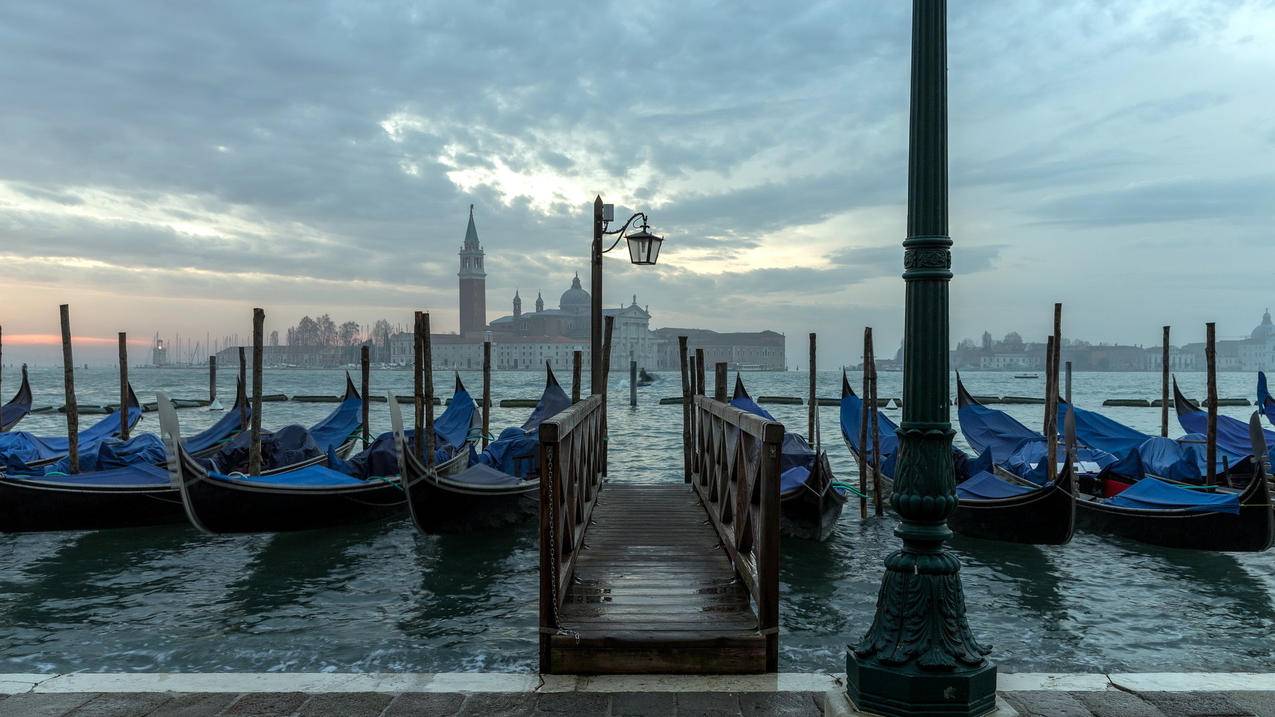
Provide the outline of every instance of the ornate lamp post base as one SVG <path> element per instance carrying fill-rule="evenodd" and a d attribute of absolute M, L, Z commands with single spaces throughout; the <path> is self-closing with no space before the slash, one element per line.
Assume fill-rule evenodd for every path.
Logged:
<path fill-rule="evenodd" d="M 884 666 L 874 659 L 859 659 L 851 648 L 846 658 L 847 694 L 858 711 L 888 716 L 925 715 L 958 715 L 974 717 L 992 712 L 995 708 L 997 667 L 988 661 L 976 668 L 946 672 L 920 670 L 913 665 L 902 668 Z"/>

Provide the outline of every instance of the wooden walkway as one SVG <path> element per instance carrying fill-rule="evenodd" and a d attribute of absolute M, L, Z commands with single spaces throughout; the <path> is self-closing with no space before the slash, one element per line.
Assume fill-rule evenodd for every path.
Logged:
<path fill-rule="evenodd" d="M 695 492 L 680 480 L 673 484 L 632 484 L 610 481 L 601 489 L 591 525 L 575 566 L 575 574 L 558 614 L 561 633 L 552 638 L 554 672 L 576 673 L 642 672 L 647 673 L 732 673 L 765 671 L 767 642 L 744 586 Z"/>
<path fill-rule="evenodd" d="M 657 673 L 716 674 L 773 672 L 777 669 L 779 541 L 778 520 L 779 458 L 783 427 L 698 394 L 692 398 L 686 385 L 683 473 L 666 483 L 626 483 L 619 475 L 606 479 L 606 398 L 595 394 L 540 425 L 540 672 L 547 674 L 612 674 Z"/>

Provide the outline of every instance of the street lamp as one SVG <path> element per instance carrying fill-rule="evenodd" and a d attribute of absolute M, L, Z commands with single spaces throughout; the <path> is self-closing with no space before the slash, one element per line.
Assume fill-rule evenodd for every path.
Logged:
<path fill-rule="evenodd" d="M 600 394 L 604 392 L 606 379 L 602 371 L 602 255 L 614 249 L 622 239 L 627 239 L 631 262 L 636 265 L 652 265 L 656 263 L 663 238 L 650 233 L 647 214 L 636 211 L 618 230 L 608 230 L 608 226 L 614 219 L 614 205 L 604 203 L 599 195 L 594 202 L 594 219 L 591 264 L 591 349 L 590 353 L 591 393 Z M 605 236 L 617 236 L 615 241 L 608 249 L 601 248 Z M 640 218 L 642 226 L 636 233 L 625 235 L 629 228 Z"/>
<path fill-rule="evenodd" d="M 903 373 L 903 418 L 897 432 L 900 440 L 891 504 L 901 520 L 895 532 L 904 545 L 887 558 L 873 622 L 866 634 L 847 654 L 847 693 L 860 711 L 889 716 L 932 714 L 972 716 L 991 712 L 995 706 L 996 667 L 984 657 L 989 650 L 978 643 L 967 622 L 958 558 L 943 548 L 951 534 L 946 520 L 956 506 L 950 413 L 948 353 L 951 250 L 948 222 L 946 35 L 946 0 L 913 0 L 910 137 L 907 237 L 904 242 L 905 326 Z"/>

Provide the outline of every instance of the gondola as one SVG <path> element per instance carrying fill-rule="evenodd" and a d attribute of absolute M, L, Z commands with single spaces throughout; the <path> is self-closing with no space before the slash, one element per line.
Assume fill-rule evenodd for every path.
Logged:
<path fill-rule="evenodd" d="M 51 471 L 56 465 L 42 466 L 43 473 L 0 472 L 0 532 L 17 532 L 106 529 L 180 523 L 186 519 L 178 487 L 171 481 L 161 439 L 149 434 L 140 434 L 118 445 L 108 442 L 101 443 L 99 449 L 116 449 L 133 457 L 155 457 L 157 462 L 138 462 L 106 467 L 71 475 Z M 234 409 L 209 428 L 183 441 L 186 453 L 198 458 L 211 455 L 245 428 L 243 422 L 251 413 L 240 384 Z M 159 443 L 157 456 L 144 450 L 152 443 Z"/>
<path fill-rule="evenodd" d="M 1271 508 L 1265 460 L 1253 460 L 1253 478 L 1241 493 L 1206 492 L 1164 482 L 1154 478 L 1146 478 L 1127 487 L 1115 486 L 1120 491 L 1108 499 L 1095 495 L 1112 486 L 1091 486 L 1078 502 L 1078 523 L 1085 529 L 1112 534 L 1139 542 L 1163 547 L 1228 552 L 1260 552 L 1270 548 L 1275 537 L 1275 512 Z M 1263 456 L 1267 449 L 1256 411 L 1249 422 L 1254 455 Z"/>
<path fill-rule="evenodd" d="M 1258 371 L 1257 399 L 1257 404 L 1258 408 L 1270 423 L 1275 424 L 1275 400 L 1268 391 L 1267 382 L 1264 372 Z"/>
<path fill-rule="evenodd" d="M 348 456 L 361 426 L 362 399 L 347 376 L 347 392 L 333 413 L 309 430 L 320 455 L 253 475 L 222 471 L 196 459 L 181 446 L 177 413 L 165 394 L 160 394 L 161 429 L 168 455 L 168 472 L 173 485 L 178 487 L 187 517 L 194 526 L 207 533 L 281 532 L 314 529 L 367 521 L 392 515 L 403 510 L 403 492 L 395 480 L 361 480 L 327 466 L 329 455 Z"/>
<path fill-rule="evenodd" d="M 638 379 L 637 386 L 642 387 L 651 385 L 656 380 L 654 376 L 647 372 L 645 368 L 640 368 L 638 375 Z"/>
<path fill-rule="evenodd" d="M 1234 465 L 1253 455 L 1252 450 L 1253 446 L 1249 434 L 1251 427 L 1243 421 L 1229 416 L 1217 415 L 1217 459 L 1229 465 Z M 1195 407 L 1178 388 L 1178 380 L 1176 375 L 1173 379 L 1173 408 L 1184 431 L 1193 436 L 1199 451 L 1204 452 L 1204 435 L 1208 428 L 1209 417 L 1208 412 Z M 1259 422 L 1257 430 L 1262 431 L 1263 445 L 1268 446 L 1275 441 L 1275 433 L 1263 430 Z M 1252 469 L 1247 472 L 1252 476 Z M 1258 406 L 1259 411 L 1263 408 Z"/>
<path fill-rule="evenodd" d="M 1062 470 L 1041 485 L 1008 480 L 994 472 L 990 463 L 991 451 L 982 453 L 978 459 L 971 459 L 962 452 L 953 448 L 954 481 L 956 485 L 957 505 L 948 518 L 949 527 L 955 532 L 968 537 L 1026 544 L 1061 545 L 1070 541 L 1075 527 L 1075 490 L 1071 460 L 1065 461 Z M 842 434 L 848 448 L 857 459 L 863 451 L 858 444 L 863 405 L 843 375 L 841 413 Z M 875 410 L 882 452 L 880 480 L 884 494 L 892 488 L 893 471 L 898 445 L 896 424 L 881 411 Z"/>
<path fill-rule="evenodd" d="M 0 408 L 0 433 L 7 432 L 30 412 L 33 402 L 33 397 L 28 378 L 27 366 L 23 364 L 21 371 L 22 380 L 19 389 L 12 399 Z"/>
<path fill-rule="evenodd" d="M 830 536 L 848 498 L 849 491 L 843 486 L 837 484 L 825 451 L 812 448 L 808 440 L 795 433 L 785 430 L 781 456 L 780 497 L 780 534 L 800 539 L 823 541 Z M 776 419 L 752 400 L 742 382 L 742 378 L 737 374 L 730 406 L 772 421 Z"/>
<path fill-rule="evenodd" d="M 481 455 L 473 456 L 468 464 L 427 466 L 414 451 L 409 450 L 400 410 L 396 403 L 390 402 L 391 417 L 403 485 L 414 525 L 423 534 L 468 532 L 505 527 L 528 520 L 539 513 L 539 493 L 540 487 L 538 430 L 541 423 L 571 406 L 571 401 L 559 385 L 551 369 L 546 366 L 546 384 L 541 397 L 528 420 L 520 427 L 507 428 Z"/>
<path fill-rule="evenodd" d="M 19 430 L 0 434 L 0 459 L 7 464 L 18 461 L 29 467 L 36 467 L 55 462 L 67 455 L 70 443 L 67 435 L 43 437 Z M 77 446 L 81 453 L 92 450 L 100 441 L 117 436 L 120 428 L 120 417 L 116 409 L 87 429 L 78 432 Z M 135 426 L 142 416 L 142 408 L 130 385 L 128 389 L 128 420 L 130 427 Z"/>

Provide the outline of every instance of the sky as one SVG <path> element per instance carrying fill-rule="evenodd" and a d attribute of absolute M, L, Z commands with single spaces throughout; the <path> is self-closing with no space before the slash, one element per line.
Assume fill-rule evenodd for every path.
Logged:
<path fill-rule="evenodd" d="M 54 359 L 59 303 L 69 303 L 78 356 L 109 360 L 119 330 L 143 350 L 152 336 L 250 335 L 252 306 L 266 308 L 267 332 L 325 312 L 341 320 L 410 322 L 413 309 L 430 310 L 436 331 L 457 328 L 457 256 L 471 203 L 486 256 L 489 319 L 507 313 L 516 288 L 529 306 L 539 289 L 552 307 L 577 270 L 587 278 L 592 197 L 601 193 L 621 217 L 642 209 L 666 241 L 657 267 L 634 267 L 618 251 L 605 262 L 605 304 L 649 304 L 653 325 L 785 332 L 790 364 L 803 363 L 806 332 L 820 333 L 821 366 L 857 363 L 863 326 L 874 326 L 878 355 L 891 355 L 902 337 L 910 3 L 878 0 L 785 3 L 579 2 L 44 2 L 16 0 L 0 4 L 0 259 L 6 269 L 0 315 L 6 361 Z M 1175 342 L 1202 341 L 1205 321 L 1217 321 L 1219 338 L 1245 336 L 1275 299 L 1269 276 L 1275 263 L 1275 2 L 958 0 L 949 4 L 950 231 L 955 242 L 951 341 L 1017 330 L 1030 340 L 1048 333 L 1054 301 L 1064 302 L 1064 335 L 1095 341 L 1155 344 L 1163 324 L 1175 326 Z"/>

